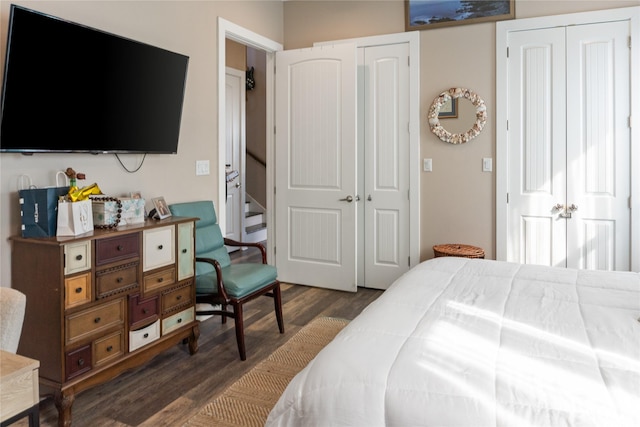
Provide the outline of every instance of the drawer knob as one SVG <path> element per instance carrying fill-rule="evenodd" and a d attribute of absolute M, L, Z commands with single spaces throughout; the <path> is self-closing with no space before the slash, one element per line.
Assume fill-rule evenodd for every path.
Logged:
<path fill-rule="evenodd" d="M 79 261 L 83 259 L 83 256 L 80 254 L 76 256 L 76 260 Z"/>
<path fill-rule="evenodd" d="M 80 293 L 84 290 L 83 289 L 82 287 L 79 287 L 75 289 L 75 292 L 79 294 Z"/>
<path fill-rule="evenodd" d="M 124 279 L 121 277 L 119 277 L 116 279 L 117 283 L 122 283 Z"/>
<path fill-rule="evenodd" d="M 118 251 L 121 251 L 125 248 L 121 245 L 118 245 L 117 248 Z"/>
<path fill-rule="evenodd" d="M 80 358 L 77 362 L 78 366 L 83 366 L 85 362 L 84 359 Z"/>
<path fill-rule="evenodd" d="M 163 245 L 159 245 L 158 248 L 158 250 L 162 250 L 163 249 Z"/>
<path fill-rule="evenodd" d="M 149 337 L 149 334 L 147 333 L 145 333 L 143 337 L 144 339 L 145 337 L 145 339 Z"/>
<path fill-rule="evenodd" d="M 149 310 L 145 308 L 142 310 L 143 315 L 144 314 L 148 314 Z"/>
<path fill-rule="evenodd" d="M 185 254 L 183 253 L 187 253 L 187 249 L 182 249 L 182 253 Z"/>
<path fill-rule="evenodd" d="M 178 301 L 182 299 L 182 295 L 178 295 L 176 298 Z"/>
<path fill-rule="evenodd" d="M 111 346 L 109 346 L 106 348 L 107 352 L 111 352 L 113 350 L 113 346 L 109 345 Z"/>
<path fill-rule="evenodd" d="M 96 323 L 96 324 L 100 322 L 102 320 L 100 319 L 102 318 L 98 317 L 94 319 L 94 323 Z"/>
<path fill-rule="evenodd" d="M 162 278 L 158 278 L 158 283 L 159 283 L 163 282 L 164 278 L 160 277 Z"/>
<path fill-rule="evenodd" d="M 178 324 L 182 322 L 183 319 L 181 318 L 180 317 L 177 321 Z"/>

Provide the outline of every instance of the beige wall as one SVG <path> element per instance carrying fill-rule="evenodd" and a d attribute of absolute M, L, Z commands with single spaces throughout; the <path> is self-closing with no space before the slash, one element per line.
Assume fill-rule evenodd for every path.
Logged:
<path fill-rule="evenodd" d="M 199 199 L 217 199 L 218 178 L 216 174 L 217 156 L 217 17 L 221 16 L 228 20 L 278 42 L 283 43 L 283 9 L 281 1 L 54 1 L 28 2 L 16 0 L 15 3 L 60 17 L 188 55 L 190 59 L 178 155 L 161 155 L 147 156 L 139 172 L 131 174 L 124 170 L 113 155 L 41 155 L 26 156 L 4 153 L 0 155 L 0 286 L 10 286 L 10 249 L 9 236 L 19 233 L 19 207 L 17 197 L 17 180 L 19 175 L 27 173 L 38 186 L 54 185 L 56 171 L 71 167 L 88 175 L 86 184 L 97 182 L 106 194 L 119 196 L 138 189 L 147 200 L 157 196 L 164 196 L 168 203 Z M 3 0 L 0 4 L 0 70 L 4 65 L 10 2 Z M 195 162 L 202 159 L 210 160 L 212 175 L 195 177 Z M 123 163 L 129 168 L 134 169 L 143 158 L 138 155 L 122 155 Z"/>
<path fill-rule="evenodd" d="M 488 258 L 495 258 L 495 152 L 495 23 L 483 23 L 426 30 L 421 31 L 421 157 L 415 162 L 430 157 L 433 161 L 433 173 L 421 172 L 420 188 L 421 198 L 421 259 L 433 258 L 432 246 L 441 243 L 465 243 L 483 247 Z M 313 42 L 400 32 L 404 32 L 404 0 L 385 1 L 288 1 L 284 3 L 285 49 L 311 46 Z M 488 108 L 488 121 L 481 135 L 467 144 L 453 145 L 443 143 L 430 132 L 426 118 L 427 111 L 432 101 L 441 91 L 454 86 L 466 87 L 475 91 L 485 100 Z M 516 19 L 524 18 L 640 5 L 640 0 L 628 1 L 605 0 L 601 1 L 568 1 L 516 0 Z M 494 169 L 492 173 L 482 172 L 482 157 L 494 158 Z"/>
<path fill-rule="evenodd" d="M 147 156 L 139 173 L 128 174 L 112 155 L 0 155 L 0 286 L 10 286 L 10 236 L 19 233 L 19 208 L 17 200 L 17 179 L 20 174 L 29 174 L 38 186 L 53 185 L 56 171 L 71 167 L 88 175 L 87 183 L 97 182 L 106 194 L 118 196 L 137 189 L 147 199 L 162 195 L 170 203 L 204 198 L 217 200 L 218 177 L 215 170 L 217 163 L 217 16 L 221 17 L 291 48 L 308 46 L 318 41 L 400 32 L 404 31 L 404 0 L 382 1 L 146 1 L 14 1 L 18 4 L 188 55 L 190 59 L 180 142 L 177 155 Z M 486 23 L 422 31 L 421 117 L 425 117 L 430 101 L 442 90 L 451 86 L 467 86 L 483 96 L 488 105 L 489 119 L 484 132 L 475 140 L 463 146 L 452 146 L 440 142 L 429 131 L 425 120 L 421 126 L 421 157 L 433 158 L 434 172 L 421 174 L 421 258 L 431 258 L 433 244 L 454 241 L 480 245 L 493 257 L 495 245 L 494 174 L 481 173 L 481 157 L 495 157 L 494 117 L 495 113 L 495 24 Z M 637 5 L 638 1 L 530 1 L 517 0 L 517 18 Z M 0 67 L 4 66 L 5 51 L 10 1 L 1 1 L 0 6 Z M 195 160 L 210 159 L 213 174 L 195 177 Z M 121 156 L 127 168 L 136 168 L 143 157 L 136 155 Z"/>

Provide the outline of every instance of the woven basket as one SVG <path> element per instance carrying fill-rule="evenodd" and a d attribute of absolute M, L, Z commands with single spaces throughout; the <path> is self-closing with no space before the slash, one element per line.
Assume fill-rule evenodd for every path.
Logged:
<path fill-rule="evenodd" d="M 476 258 L 484 258 L 485 254 L 483 249 L 475 246 L 460 244 L 443 244 L 439 245 L 434 245 L 433 248 L 435 257 L 451 256 L 455 257 Z"/>

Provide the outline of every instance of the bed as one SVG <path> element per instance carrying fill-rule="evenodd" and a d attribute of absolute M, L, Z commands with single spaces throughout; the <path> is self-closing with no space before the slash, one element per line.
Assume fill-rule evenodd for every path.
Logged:
<path fill-rule="evenodd" d="M 640 273 L 610 272 L 563 269 L 486 260 L 445 257 L 423 262 L 404 275 L 355 319 L 293 379 L 268 417 L 266 426 L 566 426 L 640 426 Z"/>

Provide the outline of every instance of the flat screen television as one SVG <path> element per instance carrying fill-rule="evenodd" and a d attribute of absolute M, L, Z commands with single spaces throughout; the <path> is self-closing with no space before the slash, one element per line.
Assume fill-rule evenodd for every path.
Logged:
<path fill-rule="evenodd" d="M 55 152 L 60 153 L 177 153 L 178 142 L 189 57 L 183 55 L 58 18 L 12 4 L 11 9 L 1 102 L 0 152 L 31 153 Z"/>

